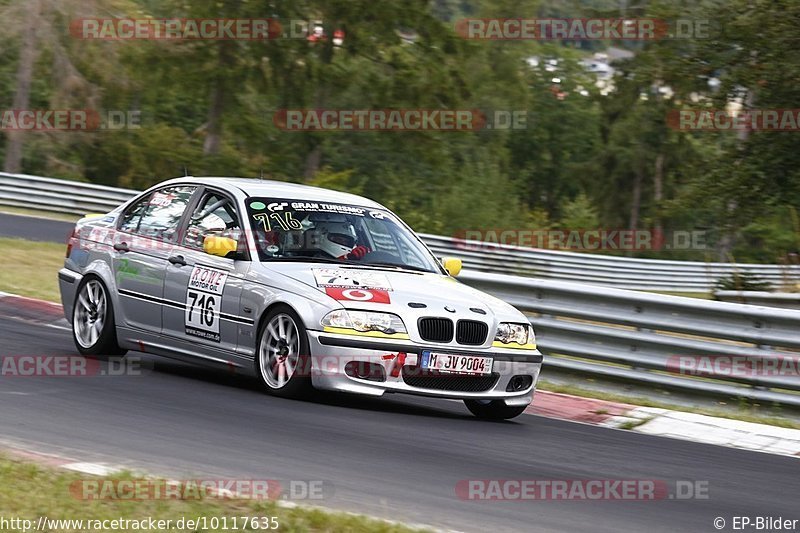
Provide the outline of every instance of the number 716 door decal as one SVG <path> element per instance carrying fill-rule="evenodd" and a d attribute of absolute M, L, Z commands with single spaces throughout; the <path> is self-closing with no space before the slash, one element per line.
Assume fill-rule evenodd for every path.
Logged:
<path fill-rule="evenodd" d="M 220 342 L 219 328 L 220 312 L 224 287 L 227 280 L 228 273 L 223 271 L 199 265 L 195 265 L 189 279 L 186 296 L 185 319 L 185 334 L 217 342 Z"/>

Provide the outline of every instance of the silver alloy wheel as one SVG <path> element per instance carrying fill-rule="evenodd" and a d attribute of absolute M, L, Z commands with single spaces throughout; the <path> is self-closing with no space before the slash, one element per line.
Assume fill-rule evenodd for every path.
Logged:
<path fill-rule="evenodd" d="M 103 332 L 106 316 L 107 299 L 105 289 L 98 280 L 92 279 L 84 284 L 78 296 L 73 317 L 73 328 L 77 342 L 85 349 L 89 349 L 95 345 Z"/>
<path fill-rule="evenodd" d="M 300 339 L 297 326 L 291 316 L 281 313 L 273 317 L 263 330 L 259 350 L 259 362 L 262 375 L 268 386 L 273 389 L 281 389 L 286 385 L 297 370 L 300 353 Z"/>

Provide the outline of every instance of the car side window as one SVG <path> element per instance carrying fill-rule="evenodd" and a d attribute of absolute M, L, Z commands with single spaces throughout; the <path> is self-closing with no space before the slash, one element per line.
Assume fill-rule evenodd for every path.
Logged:
<path fill-rule="evenodd" d="M 122 231 L 130 233 L 136 233 L 142 218 L 149 204 L 152 193 L 139 200 L 127 209 L 122 218 L 119 229 Z"/>
<path fill-rule="evenodd" d="M 182 215 L 196 187 L 182 185 L 169 187 L 155 191 L 147 198 L 141 200 L 129 208 L 124 215 L 119 230 L 161 240 L 169 240 L 175 235 Z"/>
<path fill-rule="evenodd" d="M 183 243 L 187 247 L 203 251 L 203 240 L 210 235 L 218 235 L 232 238 L 239 241 L 241 236 L 241 224 L 234 205 L 228 197 L 212 191 L 204 195 L 191 215 Z"/>

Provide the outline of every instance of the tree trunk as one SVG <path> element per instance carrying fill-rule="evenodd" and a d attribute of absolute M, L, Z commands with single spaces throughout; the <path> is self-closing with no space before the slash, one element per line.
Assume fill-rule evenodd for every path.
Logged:
<path fill-rule="evenodd" d="M 207 126 L 207 134 L 203 146 L 203 151 L 204 155 L 211 155 L 218 154 L 221 145 L 222 125 L 222 117 L 224 112 L 226 92 L 226 74 L 228 65 L 230 61 L 229 52 L 229 45 L 226 41 L 222 41 L 219 46 L 218 65 L 211 92 L 210 103 Z"/>
<path fill-rule="evenodd" d="M 633 184 L 632 195 L 632 200 L 629 221 L 629 229 L 634 230 L 638 227 L 641 204 L 642 178 L 642 172 L 640 168 L 637 168 Z"/>
<path fill-rule="evenodd" d="M 725 262 L 733 261 L 732 251 L 735 245 L 735 235 L 740 225 L 734 219 L 734 214 L 739 205 L 737 199 L 729 199 L 726 205 L 726 221 L 723 227 L 722 234 L 718 244 L 718 261 Z M 737 140 L 738 148 L 740 152 L 744 149 L 749 137 L 749 129 L 743 128 L 737 133 Z M 744 102 L 744 108 L 748 111 L 753 109 L 755 102 L 755 96 L 753 90 L 748 90 Z M 742 164 L 743 157 L 738 157 L 734 163 L 737 167 Z"/>
<path fill-rule="evenodd" d="M 306 157 L 305 163 L 304 176 L 305 181 L 310 181 L 320 169 L 322 158 L 322 142 L 317 133 L 309 132 L 309 141 L 311 144 L 311 148 Z M 315 100 L 315 109 L 319 110 L 324 109 L 327 101 L 328 88 L 327 83 L 322 82 L 316 91 Z"/>
<path fill-rule="evenodd" d="M 21 44 L 20 57 L 15 84 L 15 92 L 12 107 L 16 111 L 27 109 L 29 105 L 31 84 L 33 75 L 33 69 L 37 54 L 37 36 L 36 31 L 40 14 L 40 0 L 29 0 L 25 25 L 26 29 Z M 4 172 L 18 173 L 21 169 L 24 140 L 24 132 L 16 131 L 8 131 L 4 164 Z"/>
<path fill-rule="evenodd" d="M 663 200 L 663 185 L 664 177 L 663 173 L 664 159 L 663 153 L 659 153 L 656 158 L 655 162 L 654 179 L 654 192 L 653 196 L 655 209 L 655 214 L 653 231 L 655 239 L 659 240 L 659 244 L 663 244 L 663 226 L 661 218 L 661 203 Z"/>
<path fill-rule="evenodd" d="M 305 181 L 310 181 L 316 174 L 319 170 L 322 157 L 322 147 L 320 141 L 316 141 L 317 143 L 307 155 L 305 164 L 304 177 Z"/>
<path fill-rule="evenodd" d="M 718 262 L 733 262 L 732 253 L 735 242 L 734 241 L 734 236 L 736 229 L 735 224 L 731 222 L 726 222 L 722 230 L 722 234 L 718 244 Z M 733 213 L 736 209 L 738 205 L 736 201 L 731 199 L 726 203 L 726 211 L 729 213 Z"/>
<path fill-rule="evenodd" d="M 328 22 L 324 28 L 327 38 L 317 43 L 322 47 L 320 51 L 320 59 L 321 63 L 319 80 L 315 93 L 315 107 L 318 111 L 324 109 L 327 104 L 330 85 L 326 76 L 333 61 L 334 48 L 333 39 L 333 32 L 338 25 Z M 314 132 L 310 132 L 308 138 L 310 149 L 305 160 L 304 177 L 305 181 L 310 181 L 316 174 L 319 170 L 322 162 L 322 142 L 319 136 Z"/>

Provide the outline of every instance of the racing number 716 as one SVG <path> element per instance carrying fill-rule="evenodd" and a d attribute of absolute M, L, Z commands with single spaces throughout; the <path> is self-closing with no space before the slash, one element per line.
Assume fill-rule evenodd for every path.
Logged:
<path fill-rule="evenodd" d="M 213 326 L 214 320 L 214 315 L 215 299 L 213 295 L 199 294 L 195 292 L 190 292 L 191 304 L 189 310 L 188 321 L 192 323 L 192 317 L 195 307 L 197 307 L 200 321 L 203 324 L 210 327 Z"/>

